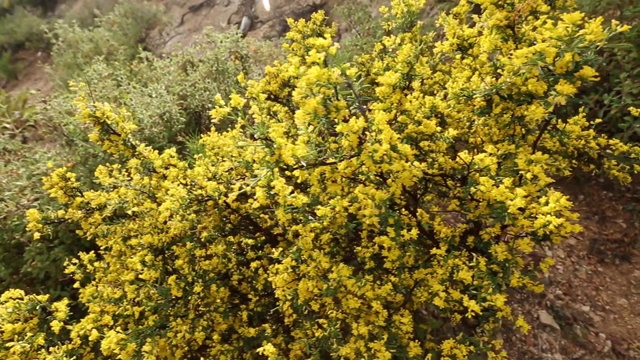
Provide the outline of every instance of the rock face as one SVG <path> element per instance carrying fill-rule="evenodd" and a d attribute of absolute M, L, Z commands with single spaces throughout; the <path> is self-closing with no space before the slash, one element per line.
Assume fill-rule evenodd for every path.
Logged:
<path fill-rule="evenodd" d="M 267 39 L 270 39 L 282 36 L 289 30 L 286 19 L 291 18 L 298 19 L 303 18 L 307 18 L 315 11 L 325 8 L 329 4 L 329 0 L 299 0 L 295 1 L 279 0 L 256 0 L 256 4 L 254 13 L 255 17 L 256 27 L 254 36 Z M 271 1 L 271 7 L 270 11 L 266 10 L 263 4 L 264 1 Z"/>
<path fill-rule="evenodd" d="M 162 34 L 156 34 L 158 46 L 164 52 L 171 52 L 191 44 L 199 33 L 209 27 L 221 32 L 240 28 L 243 18 L 247 17 L 250 21 L 250 26 L 246 35 L 250 37 L 269 39 L 280 37 L 288 31 L 287 18 L 301 19 L 306 18 L 316 11 L 322 9 L 328 10 L 332 7 L 341 3 L 346 0 L 165 0 L 161 2 L 166 6 L 171 23 Z"/>

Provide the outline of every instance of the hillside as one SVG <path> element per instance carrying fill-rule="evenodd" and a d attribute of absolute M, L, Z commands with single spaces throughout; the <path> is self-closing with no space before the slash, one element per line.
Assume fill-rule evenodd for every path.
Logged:
<path fill-rule="evenodd" d="M 361 47 L 372 47 L 377 40 L 372 35 L 381 33 L 371 19 L 380 17 L 377 8 L 389 1 L 367 1 L 350 10 L 333 11 L 350 4 L 347 0 L 156 0 L 163 10 L 162 24 L 149 30 L 140 45 L 147 55 L 133 54 L 128 68 L 120 73 L 113 64 L 124 61 L 119 56 L 111 63 L 109 50 L 99 54 L 107 60 L 93 63 L 75 73 L 95 84 L 105 81 L 105 92 L 124 99 L 127 105 L 157 107 L 153 109 L 134 109 L 134 117 L 145 118 L 147 110 L 152 118 L 139 138 L 146 141 L 160 134 L 164 137 L 155 144 L 160 150 L 174 146 L 182 151 L 201 151 L 188 136 L 196 137 L 215 126 L 202 119 L 208 118 L 214 99 L 202 99 L 210 94 L 195 85 L 198 80 L 214 78 L 229 86 L 225 99 L 229 99 L 231 92 L 242 87 L 229 72 L 238 70 L 256 78 L 264 75 L 264 66 L 280 56 L 281 39 L 289 30 L 286 18 L 307 19 L 317 10 L 325 10 L 338 29 L 334 40 L 353 54 L 362 54 Z M 521 334 L 512 323 L 497 333 L 512 359 L 553 360 L 569 359 L 600 360 L 640 360 L 640 203 L 638 179 L 626 185 L 580 171 L 551 185 L 570 197 L 583 231 L 559 244 L 541 243 L 523 259 L 539 264 L 546 256 L 556 261 L 549 273 L 539 277 L 546 289 L 540 295 L 524 290 L 508 290 L 511 306 L 532 325 L 529 334 Z M 28 103 L 35 108 L 44 109 L 33 122 L 18 126 L 13 123 L 4 127 L 23 136 L 22 144 L 2 144 L 0 176 L 6 176 L 2 188 L 11 200 L 3 204 L 5 233 L 18 234 L 13 238 L 1 239 L 10 251 L 1 260 L 5 262 L 13 256 L 31 256 L 54 250 L 52 245 L 42 247 L 27 245 L 26 223 L 7 223 L 19 212 L 36 205 L 45 196 L 34 190 L 34 196 L 27 196 L 34 181 L 48 172 L 43 164 L 56 161 L 57 153 L 46 154 L 51 149 L 65 153 L 70 148 L 77 148 L 68 158 L 60 155 L 59 164 L 68 164 L 84 170 L 82 163 L 87 158 L 86 174 L 92 173 L 101 159 L 98 148 L 91 148 L 82 127 L 69 124 L 70 105 L 58 105 L 73 98 L 57 81 L 64 78 L 51 69 L 56 47 L 48 45 L 41 49 L 19 48 L 12 60 L 22 64 L 16 76 L 6 81 L 3 88 L 11 96 L 30 92 Z M 111 11 L 117 1 L 69 0 L 60 3 L 50 17 L 86 19 L 91 10 Z M 54 270 L 42 270 L 47 282 L 59 284 L 60 295 L 70 290 L 72 278 L 60 275 L 60 260 L 66 253 L 51 255 L 50 261 L 59 263 Z M 250 22 L 243 37 L 203 39 L 202 35 L 210 31 L 220 34 L 240 28 L 244 18 Z M 431 27 L 440 10 L 451 6 L 441 1 L 419 14 Z M 181 102 L 174 107 L 161 108 L 161 100 L 145 100 L 143 96 L 152 97 L 156 82 L 163 96 Z M 72 243 L 79 237 L 60 237 L 73 254 L 93 248 L 89 245 Z M 188 124 L 176 131 L 164 119 L 165 114 L 188 119 Z M 155 71 L 176 71 L 175 81 L 187 81 L 171 88 L 172 79 L 164 80 Z M 637 126 L 613 131 L 633 142 Z M 19 174 L 18 162 L 35 163 L 33 173 Z M 221 71 L 207 72 L 207 67 L 221 62 Z M 585 87 L 584 103 L 597 91 Z M 601 106 L 598 98 L 588 110 L 595 114 Z M 38 257 L 29 266 L 42 267 L 43 258 Z M 3 270 L 13 279 L 18 279 L 17 270 Z M 219 45 L 222 53 L 210 54 L 210 47 Z M 196 64 L 201 53 L 207 62 L 205 66 Z M 635 100 L 619 105 L 624 112 Z M 627 74 L 640 74 L 635 64 Z M 179 94 L 192 89 L 185 100 Z M 57 115 L 63 114 L 64 121 L 52 120 Z M 608 116 L 613 112 L 607 111 L 597 116 Z M 357 11 L 369 13 L 360 18 Z M 23 104 L 20 111 L 31 108 Z M 188 104 L 193 97 L 195 105 Z"/>

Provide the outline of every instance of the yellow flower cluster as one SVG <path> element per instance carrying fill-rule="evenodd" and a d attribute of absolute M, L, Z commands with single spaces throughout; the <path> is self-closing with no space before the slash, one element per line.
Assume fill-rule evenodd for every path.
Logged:
<path fill-rule="evenodd" d="M 50 304 L 48 295 L 27 295 L 21 290 L 10 290 L 0 295 L 0 353 L 3 359 L 11 360 L 40 359 L 52 360 L 63 358 L 63 353 L 48 348 L 55 343 L 55 339 L 64 326 L 63 322 L 69 316 L 68 299 Z"/>
<path fill-rule="evenodd" d="M 97 129 L 92 138 L 119 160 L 96 169 L 93 189 L 84 189 L 66 169 L 56 170 L 44 184 L 65 209 L 52 214 L 28 213 L 32 231 L 44 232 L 61 221 L 77 224 L 79 233 L 97 244 L 100 251 L 80 254 L 69 262 L 67 271 L 76 278 L 80 301 L 88 311 L 79 321 L 65 322 L 62 303 L 49 323 L 53 334 L 65 329 L 69 336 L 59 341 L 33 328 L 10 333 L 21 341 L 3 339 L 0 356 L 15 354 L 31 333 L 39 352 L 29 352 L 31 358 L 66 357 L 80 359 L 112 358 L 127 359 L 466 359 L 483 354 L 494 360 L 507 357 L 493 333 L 507 320 L 526 332 L 529 326 L 510 309 L 507 288 L 542 289 L 534 278 L 552 264 L 549 259 L 536 266 L 525 259 L 542 242 L 558 242 L 580 230 L 567 197 L 551 187 L 554 178 L 578 169 L 600 170 L 625 182 L 638 167 L 639 149 L 597 134 L 584 114 L 563 117 L 562 106 L 584 83 L 598 78 L 582 54 L 600 46 L 612 30 L 602 28 L 601 20 L 559 9 L 569 3 L 556 1 L 555 9 L 542 0 L 478 0 L 480 15 L 470 15 L 472 3 L 462 0 L 456 9 L 440 18 L 441 34 L 422 34 L 418 16 L 423 0 L 394 0 L 391 11 L 383 9 L 389 34 L 367 54 L 347 65 L 331 66 L 327 59 L 339 50 L 321 12 L 306 21 L 290 22 L 286 60 L 267 68 L 263 79 L 246 82 L 246 93 L 232 95 L 228 104 L 218 98 L 211 114 L 214 120 L 234 116 L 236 126 L 224 132 L 211 132 L 200 139 L 203 151 L 188 163 L 173 150 L 159 152 L 130 139 L 132 127 L 125 113 L 89 100 L 79 85 L 79 118 Z M 3 300 L 0 317 L 12 308 Z"/>
<path fill-rule="evenodd" d="M 132 154 L 131 149 L 133 145 L 131 136 L 137 127 L 134 123 L 130 121 L 130 115 L 125 109 L 118 112 L 114 112 L 110 104 L 96 102 L 91 100 L 87 95 L 89 93 L 85 84 L 81 83 L 70 82 L 70 88 L 81 94 L 75 99 L 74 104 L 77 108 L 78 112 L 78 118 L 83 119 L 85 123 L 92 125 L 94 131 L 88 135 L 89 139 L 93 142 L 101 144 L 104 151 L 113 155 L 120 155 L 129 156 Z"/>

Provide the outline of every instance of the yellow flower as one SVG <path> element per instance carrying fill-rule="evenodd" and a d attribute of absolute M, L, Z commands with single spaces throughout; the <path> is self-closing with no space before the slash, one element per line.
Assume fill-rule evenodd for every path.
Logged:
<path fill-rule="evenodd" d="M 575 76 L 583 80 L 588 81 L 595 81 L 599 80 L 598 74 L 595 69 L 589 66 L 584 65 L 579 71 L 575 73 Z"/>
<path fill-rule="evenodd" d="M 518 316 L 518 317 L 515 323 L 515 326 L 521 331 L 525 334 L 528 334 L 529 330 L 530 332 L 531 327 L 522 316 Z"/>
<path fill-rule="evenodd" d="M 562 78 L 556 86 L 555 85 L 555 90 L 561 95 L 569 96 L 574 94 L 577 93 L 577 89 L 571 84 L 567 81 L 563 79 Z"/>
<path fill-rule="evenodd" d="M 263 346 L 257 349 L 258 353 L 265 356 L 269 359 L 274 359 L 278 356 L 278 352 L 274 345 L 270 343 L 265 343 L 267 344 L 263 344 Z"/>
<path fill-rule="evenodd" d="M 64 326 L 63 323 L 57 320 L 53 320 L 50 324 L 52 331 L 56 334 L 58 334 L 63 326 Z"/>
<path fill-rule="evenodd" d="M 63 300 L 56 302 L 52 304 L 53 316 L 58 320 L 64 320 L 68 317 L 69 313 L 68 302 L 69 304 L 69 299 L 63 299 Z"/>
<path fill-rule="evenodd" d="M 619 32 L 625 32 L 629 31 L 632 27 L 631 26 L 627 24 L 621 25 L 621 24 L 618 20 L 614 19 L 613 19 L 611 21 L 611 27 L 614 31 Z"/>
<path fill-rule="evenodd" d="M 574 25 L 580 25 L 582 22 L 583 17 L 584 18 L 585 14 L 580 12 L 571 12 L 573 13 L 568 13 L 564 14 L 561 16 L 562 20 L 569 24 Z"/>
<path fill-rule="evenodd" d="M 544 259 L 543 260 L 540 264 L 540 268 L 544 273 L 548 273 L 550 267 L 554 265 L 555 263 L 555 261 L 551 258 L 548 257 Z"/>

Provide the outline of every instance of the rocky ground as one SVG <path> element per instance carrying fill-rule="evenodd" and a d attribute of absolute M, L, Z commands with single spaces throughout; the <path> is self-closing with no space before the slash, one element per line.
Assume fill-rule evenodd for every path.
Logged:
<path fill-rule="evenodd" d="M 321 9 L 326 10 L 332 20 L 337 20 L 330 10 L 348 0 L 151 0 L 162 4 L 166 9 L 169 24 L 160 30 L 154 31 L 150 36 L 151 49 L 158 54 L 174 52 L 194 43 L 207 27 L 220 32 L 239 29 L 244 16 L 249 20 L 246 37 L 272 40 L 276 40 L 284 35 L 288 30 L 286 19 L 291 17 L 297 19 L 307 17 L 314 12 Z M 43 68 L 51 61 L 46 53 L 29 51 L 25 51 L 17 55 L 17 60 L 25 64 L 24 68 L 16 81 L 9 82 L 4 88 L 10 91 L 35 90 L 42 96 L 50 91 L 51 87 Z M 56 12 L 58 16 L 70 18 L 88 18 L 91 11 L 108 12 L 117 0 L 64 0 Z M 368 0 L 367 3 L 372 12 L 376 11 L 380 4 L 389 1 L 381 0 Z M 350 27 L 344 25 L 339 28 L 342 36 L 349 36 Z"/>
<path fill-rule="evenodd" d="M 224 31 L 234 28 L 239 28 L 244 16 L 248 19 L 249 23 L 247 36 L 256 38 L 269 39 L 277 39 L 284 35 L 288 29 L 286 18 L 303 18 L 320 9 L 329 10 L 337 5 L 343 4 L 344 0 L 190 0 L 160 0 L 164 4 L 173 23 L 158 37 L 158 44 L 162 51 L 169 52 L 174 51 L 182 46 L 189 45 L 204 28 L 210 27 L 218 31 Z"/>
<path fill-rule="evenodd" d="M 529 360 L 595 359 L 640 360 L 640 227 L 637 220 L 640 215 L 640 194 L 637 187 L 620 187 L 605 181 L 588 182 L 572 179 L 558 185 L 571 195 L 580 214 L 584 232 L 557 246 L 541 249 L 539 255 L 550 255 L 556 260 L 556 267 L 543 279 L 548 288 L 544 294 L 513 294 L 512 300 L 517 311 L 526 315 L 533 329 L 527 336 L 507 329 L 502 335 L 511 358 Z M 171 22 L 165 30 L 154 34 L 155 51 L 162 53 L 175 51 L 192 43 L 206 26 L 221 31 L 239 27 L 244 16 L 252 20 L 246 36 L 267 39 L 277 39 L 287 31 L 286 17 L 302 18 L 319 9 L 331 10 L 335 6 L 349 0 L 268 0 L 270 10 L 266 9 L 265 0 L 159 0 L 167 9 Z M 49 60 L 48 54 L 28 52 L 22 55 L 27 65 L 17 81 L 6 85 L 9 91 L 33 90 L 45 95 L 51 88 L 43 69 Z M 68 9 L 79 8 L 88 0 L 67 1 Z M 349 36 L 349 27 L 344 25 L 340 29 L 343 36 Z M 371 11 L 375 11 L 381 1 L 371 2 Z"/>
<path fill-rule="evenodd" d="M 584 232 L 559 245 L 540 250 L 555 259 L 556 265 L 543 280 L 546 285 L 546 292 L 540 295 L 524 294 L 514 294 L 515 307 L 526 315 L 533 328 L 528 335 L 505 332 L 504 338 L 512 358 L 538 360 L 548 359 L 629 360 L 640 359 L 640 265 L 638 261 L 640 254 L 640 235 L 638 219 L 640 215 L 640 196 L 638 186 L 622 187 L 607 181 L 586 182 L 573 179 L 559 184 L 560 188 L 572 196 L 576 209 L 580 214 Z"/>

